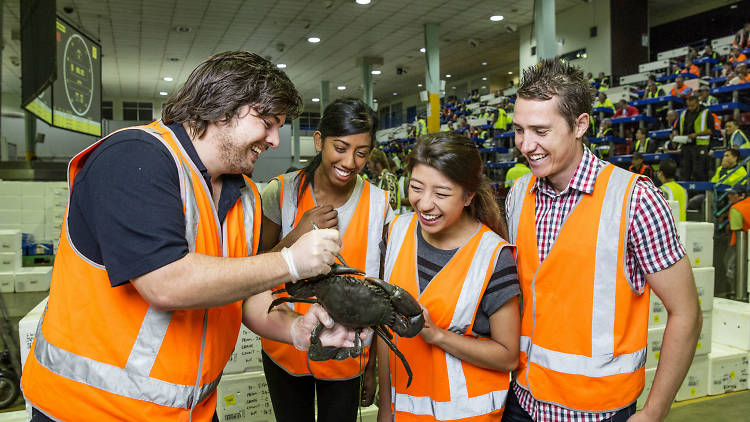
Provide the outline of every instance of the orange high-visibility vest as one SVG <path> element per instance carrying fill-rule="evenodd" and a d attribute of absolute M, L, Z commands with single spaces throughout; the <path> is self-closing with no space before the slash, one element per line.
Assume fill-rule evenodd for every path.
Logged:
<path fill-rule="evenodd" d="M 364 270 L 367 276 L 378 277 L 380 268 L 380 244 L 389 206 L 387 192 L 366 181 L 362 181 L 358 203 L 350 220 L 346 221 L 339 216 L 339 227 L 343 235 L 343 248 L 340 253 L 348 266 Z M 351 379 L 360 375 L 369 359 L 369 347 L 364 350 L 362 356 L 345 360 L 313 361 L 309 360 L 306 352 L 298 350 L 293 346 L 268 339 L 261 338 L 263 349 L 275 363 L 294 376 L 311 375 L 318 379 L 331 380 Z M 297 203 L 297 195 L 299 191 L 296 179 L 297 174 L 304 177 L 300 171 L 277 176 L 280 183 L 281 238 L 287 235 L 299 222 L 305 212 L 316 207 L 310 185 Z M 301 314 L 305 314 L 311 305 L 303 303 L 290 304 L 290 308 Z M 351 195 L 358 195 L 356 187 Z"/>
<path fill-rule="evenodd" d="M 210 421 L 215 411 L 216 401 L 215 390 L 224 367 L 234 348 L 241 323 L 242 302 L 208 309 L 159 311 L 148 304 L 131 283 L 111 288 L 105 266 L 94 263 L 80 253 L 67 232 L 67 209 L 52 276 L 49 300 L 24 367 L 22 384 L 25 396 L 35 407 L 54 419 L 83 421 L 124 420 L 181 421 Z M 239 198 L 221 226 L 205 181 L 173 132 L 160 121 L 126 130 L 143 130 L 159 140 L 171 153 L 178 171 L 185 216 L 186 237 L 190 252 L 214 256 L 243 257 L 257 253 L 261 218 L 260 197 L 253 183 L 248 178 Z M 72 192 L 75 177 L 92 151 L 106 141 L 105 137 L 74 157 L 69 164 L 68 185 Z"/>
<path fill-rule="evenodd" d="M 649 289 L 647 285 L 640 291 L 633 290 L 625 266 L 628 225 L 628 204 L 638 176 L 609 164 L 597 176 L 592 194 L 585 194 L 564 223 L 548 256 L 540 265 L 535 222 L 535 192 L 531 189 L 536 179 L 531 173 L 516 182 L 508 208 L 510 241 L 517 244 L 517 263 L 523 298 L 520 365 L 515 374 L 516 382 L 538 400 L 567 408 L 588 412 L 614 411 L 626 407 L 636 400 L 644 386 L 649 302 Z"/>
<path fill-rule="evenodd" d="M 396 421 L 468 421 L 499 421 L 502 414 L 510 381 L 509 373 L 482 368 L 456 358 L 439 347 L 426 343 L 420 335 L 411 338 L 395 337 L 394 343 L 407 359 L 414 375 L 412 383 L 407 389 L 408 375 L 393 351 L 389 353 L 392 407 Z M 408 213 L 400 216 L 391 224 L 384 266 L 386 280 L 405 289 L 428 309 L 436 326 L 465 336 L 476 337 L 472 330 L 477 310 L 502 248 L 509 246 L 501 237 L 482 224 L 474 235 L 463 245 L 420 294 L 417 267 L 416 214 Z"/>
<path fill-rule="evenodd" d="M 750 197 L 742 200 L 731 206 L 733 208 L 737 210 L 742 215 L 743 219 L 743 225 L 742 230 L 747 232 L 750 228 Z M 734 246 L 736 243 L 736 231 L 732 231 L 732 234 L 730 242 L 730 246 Z"/>

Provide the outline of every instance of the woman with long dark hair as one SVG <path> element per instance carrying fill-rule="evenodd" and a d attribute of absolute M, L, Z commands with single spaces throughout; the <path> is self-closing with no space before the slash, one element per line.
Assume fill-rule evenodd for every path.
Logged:
<path fill-rule="evenodd" d="M 411 174 L 408 198 L 415 212 L 399 216 L 390 224 L 384 268 L 386 280 L 402 287 L 418 299 L 424 311 L 425 325 L 419 336 L 411 338 L 395 338 L 396 345 L 406 358 L 414 373 L 412 384 L 408 386 L 408 375 L 395 356 L 381 340 L 378 345 L 380 394 L 378 421 L 405 420 L 500 420 L 509 384 L 509 372 L 516 367 L 519 359 L 520 322 L 517 296 L 520 292 L 512 247 L 505 240 L 506 230 L 500 211 L 488 182 L 476 143 L 452 132 L 422 137 L 410 155 L 407 168 Z"/>
<path fill-rule="evenodd" d="M 340 253 L 349 266 L 364 270 L 367 276 L 380 277 L 380 247 L 384 228 L 394 218 L 386 192 L 366 181 L 359 175 L 366 163 L 374 142 L 378 119 L 372 109 L 360 100 L 340 99 L 327 106 L 321 118 L 319 129 L 313 135 L 317 155 L 303 170 L 275 177 L 263 191 L 263 244 L 265 249 L 277 250 L 291 244 L 303 234 L 315 228 L 337 228 L 342 235 L 343 247 Z M 263 358 L 264 368 L 277 421 L 315 421 L 313 398 L 317 397 L 317 421 L 355 421 L 359 404 L 368 405 L 372 401 L 376 385 L 373 359 L 369 359 L 368 346 L 362 356 L 339 361 L 316 362 L 308 360 L 306 353 L 285 344 L 263 339 Z M 296 312 L 303 314 L 310 305 L 297 303 L 294 307 Z M 360 398 L 360 382 L 365 371 L 363 391 Z"/>

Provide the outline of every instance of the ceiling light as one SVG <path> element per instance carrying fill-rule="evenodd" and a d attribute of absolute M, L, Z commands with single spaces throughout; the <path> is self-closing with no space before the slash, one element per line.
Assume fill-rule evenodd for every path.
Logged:
<path fill-rule="evenodd" d="M 514 73 L 511 71 L 509 71 L 508 74 L 511 75 Z"/>
<path fill-rule="evenodd" d="M 423 47 L 418 50 L 422 53 L 425 53 L 426 51 L 427 50 Z"/>
<path fill-rule="evenodd" d="M 160 91 L 159 94 L 163 96 L 169 95 L 168 94 L 168 92 L 164 91 Z"/>
<path fill-rule="evenodd" d="M 314 102 L 318 102 L 321 100 L 318 98 L 312 98 L 311 101 Z"/>
<path fill-rule="evenodd" d="M 278 68 L 283 69 L 287 67 L 287 65 L 283 63 L 280 63 L 276 65 Z"/>
<path fill-rule="evenodd" d="M 421 87 L 423 86 L 421 83 L 416 86 Z"/>
<path fill-rule="evenodd" d="M 490 20 L 494 22 L 501 21 L 504 19 L 504 16 L 500 15 L 494 15 L 490 17 Z"/>
<path fill-rule="evenodd" d="M 163 80 L 169 82 L 173 81 L 173 78 L 171 77 L 164 77 Z"/>
<path fill-rule="evenodd" d="M 485 81 L 487 80 L 487 77 L 482 77 L 482 80 Z"/>
<path fill-rule="evenodd" d="M 371 73 L 373 75 L 380 75 L 382 72 L 379 70 L 372 70 Z"/>
<path fill-rule="evenodd" d="M 452 86 L 452 89 L 456 89 L 456 86 Z"/>
<path fill-rule="evenodd" d="M 399 94 L 397 92 L 393 92 L 393 95 L 396 96 Z"/>
<path fill-rule="evenodd" d="M 345 90 L 346 88 L 346 86 L 342 85 L 336 87 L 338 88 L 336 89 L 341 90 Z"/>
<path fill-rule="evenodd" d="M 482 66 L 486 66 L 487 64 L 487 62 L 482 62 L 481 64 Z"/>
<path fill-rule="evenodd" d="M 452 75 L 450 74 L 446 74 L 445 77 L 447 78 L 451 78 Z"/>
<path fill-rule="evenodd" d="M 356 0 L 356 3 L 361 5 L 365 5 L 370 4 L 371 0 Z"/>
<path fill-rule="evenodd" d="M 377 103 L 378 100 L 377 99 L 373 99 L 373 102 Z"/>
<path fill-rule="evenodd" d="M 316 43 L 320 42 L 320 38 L 316 37 L 309 37 L 308 40 L 308 42 L 312 43 Z"/>
<path fill-rule="evenodd" d="M 486 86 L 481 86 L 481 89 L 486 89 Z"/>

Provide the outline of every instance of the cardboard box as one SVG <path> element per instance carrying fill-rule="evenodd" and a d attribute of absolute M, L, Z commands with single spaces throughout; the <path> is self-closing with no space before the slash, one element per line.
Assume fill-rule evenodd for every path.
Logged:
<path fill-rule="evenodd" d="M 722 298 L 714 298 L 712 316 L 713 341 L 719 343 L 741 349 L 741 350 L 750 351 L 750 304 Z"/>
<path fill-rule="evenodd" d="M 748 363 L 748 353 L 739 349 L 734 348 L 717 343 L 712 346 L 712 351 L 709 355 L 709 376 L 708 395 L 716 395 L 734 391 L 738 391 L 746 389 L 748 385 L 747 369 Z"/>
<path fill-rule="evenodd" d="M 678 390 L 675 401 L 680 401 L 698 398 L 706 396 L 708 393 L 708 373 L 709 363 L 707 354 L 695 357 L 682 384 Z"/>
<path fill-rule="evenodd" d="M 641 394 L 637 400 L 637 409 L 642 409 L 645 404 L 647 398 L 653 383 L 654 378 L 656 370 L 655 368 L 645 370 L 645 383 L 644 388 Z"/>
<path fill-rule="evenodd" d="M 703 268 L 693 268 L 693 273 L 696 285 L 696 287 L 702 312 L 707 312 L 712 310 L 713 306 L 714 287 L 715 279 L 715 271 L 714 267 L 705 267 Z"/>
<path fill-rule="evenodd" d="M 230 374 L 257 371 L 263 371 L 260 336 L 246 328 L 243 323 L 240 330 L 235 348 L 223 372 L 225 374 Z"/>
<path fill-rule="evenodd" d="M 49 267 L 28 267 L 18 270 L 15 275 L 15 292 L 21 292 L 44 291 L 49 291 L 52 273 L 52 267 L 48 266 Z"/>
<path fill-rule="evenodd" d="M 10 293 L 14 292 L 15 284 L 15 272 L 0 272 L 0 293 Z"/>
<path fill-rule="evenodd" d="M 0 230 L 0 252 L 10 252 L 12 253 L 21 251 L 22 240 L 21 231 L 16 229 L 17 230 Z"/>
<path fill-rule="evenodd" d="M 713 239 L 714 229 L 712 223 L 696 222 L 680 222 L 677 227 L 678 234 L 681 242 L 685 248 L 690 262 L 693 267 L 713 267 Z"/>
<path fill-rule="evenodd" d="M 275 422 L 274 414 L 264 373 L 260 372 L 245 373 L 223 376 L 217 388 L 217 406 L 216 411 L 221 422 L 247 421 L 258 422 Z"/>
<path fill-rule="evenodd" d="M 0 252 L 0 272 L 14 272 L 22 267 L 22 256 L 20 250 L 17 252 Z"/>
<path fill-rule="evenodd" d="M 19 321 L 19 340 L 21 360 L 23 366 L 30 350 L 37 329 L 38 323 L 47 304 L 48 296 L 40 302 Z"/>

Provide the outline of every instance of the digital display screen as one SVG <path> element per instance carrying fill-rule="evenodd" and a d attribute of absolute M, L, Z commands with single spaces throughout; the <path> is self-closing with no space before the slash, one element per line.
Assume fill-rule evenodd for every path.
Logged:
<path fill-rule="evenodd" d="M 52 124 L 58 127 L 101 137 L 101 46 L 58 17 L 56 21 L 57 65 L 57 78 L 53 85 L 52 106 Z"/>
<path fill-rule="evenodd" d="M 25 109 L 33 114 L 48 124 L 52 126 L 52 86 L 49 86 L 37 97 L 25 106 Z"/>

